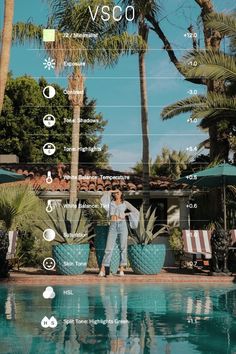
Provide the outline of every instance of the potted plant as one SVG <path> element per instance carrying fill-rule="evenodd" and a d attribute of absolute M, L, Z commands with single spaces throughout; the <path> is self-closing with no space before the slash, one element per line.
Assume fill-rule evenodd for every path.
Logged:
<path fill-rule="evenodd" d="M 96 238 L 95 236 L 94 242 L 98 267 L 100 268 L 102 264 L 103 256 L 104 256 L 109 228 L 109 220 L 105 208 L 101 205 L 100 200 L 90 200 L 88 203 L 94 205 L 94 208 L 90 208 L 87 212 L 88 217 L 93 225 L 94 227 Z M 110 269 L 111 273 L 116 274 L 118 270 L 120 261 L 120 253 L 118 239 L 114 248 L 111 260 Z"/>
<path fill-rule="evenodd" d="M 157 244 L 153 243 L 158 236 L 168 229 L 165 224 L 159 231 L 155 232 L 154 233 L 154 229 L 157 217 L 155 215 L 156 209 L 151 213 L 151 206 L 145 214 L 143 210 L 143 206 L 141 206 L 138 225 L 137 229 L 130 231 L 130 234 L 132 242 L 128 247 L 128 253 L 130 264 L 133 270 L 137 274 L 158 274 L 161 270 L 163 266 L 165 258 L 166 250 L 165 244 Z"/>
<path fill-rule="evenodd" d="M 89 240 L 95 235 L 89 236 L 89 230 L 91 226 L 80 208 L 71 208 L 65 204 L 54 207 L 53 212 L 49 213 L 47 219 L 42 224 L 37 226 L 43 231 L 46 229 L 53 230 L 55 233 L 54 245 L 52 247 L 52 256 L 56 264 L 56 269 L 58 274 L 67 275 L 73 275 L 82 274 L 85 270 L 87 266 L 89 254 Z"/>

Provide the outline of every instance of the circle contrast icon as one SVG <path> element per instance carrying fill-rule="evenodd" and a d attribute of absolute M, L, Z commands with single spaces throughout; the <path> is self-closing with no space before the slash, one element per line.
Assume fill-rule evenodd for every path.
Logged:
<path fill-rule="evenodd" d="M 51 143 L 46 143 L 43 147 L 43 151 L 45 155 L 50 156 L 54 154 L 56 150 L 55 145 Z"/>
<path fill-rule="evenodd" d="M 55 88 L 52 86 L 46 86 L 43 90 L 43 94 L 45 98 L 50 99 L 54 97 L 56 93 Z"/>
<path fill-rule="evenodd" d="M 48 114 L 44 116 L 43 121 L 44 125 L 48 128 L 50 128 L 54 126 L 56 121 L 55 117 L 53 115 L 49 114 Z"/>
<path fill-rule="evenodd" d="M 54 230 L 52 229 L 47 229 L 43 232 L 43 236 L 44 240 L 48 241 L 49 242 L 54 240 L 56 235 Z"/>

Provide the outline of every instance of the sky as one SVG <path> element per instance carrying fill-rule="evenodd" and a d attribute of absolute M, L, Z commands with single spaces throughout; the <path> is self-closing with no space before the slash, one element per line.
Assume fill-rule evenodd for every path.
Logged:
<path fill-rule="evenodd" d="M 86 86 L 89 97 L 97 99 L 97 111 L 102 113 L 104 118 L 108 123 L 103 134 L 102 142 L 108 145 L 111 155 L 110 164 L 114 170 L 127 171 L 141 159 L 142 147 L 138 61 L 138 55 L 133 55 L 128 57 L 122 57 L 114 68 L 106 68 L 97 67 L 86 72 Z M 200 130 L 195 123 L 187 123 L 189 115 L 183 115 L 163 122 L 160 117 L 160 112 L 166 105 L 187 97 L 189 89 L 197 89 L 199 93 L 205 93 L 205 87 L 187 82 L 180 76 L 163 49 L 163 45 L 155 33 L 151 33 L 149 37 L 149 48 L 146 58 L 150 144 L 150 152 L 153 160 L 160 152 L 163 147 L 185 151 L 189 147 L 194 147 L 207 138 L 206 133 Z M 194 25 L 202 48 L 204 44 L 199 21 L 200 9 L 194 0 L 161 0 L 160 25 L 166 35 L 169 39 L 179 59 L 191 48 L 191 40 L 184 37 L 190 24 Z M 15 77 L 26 74 L 37 79 L 43 75 L 50 82 L 55 82 L 65 88 L 67 87 L 67 79 L 65 74 L 58 76 L 53 72 L 44 69 L 43 62 L 47 56 L 43 50 L 39 51 L 32 43 L 24 46 L 13 46 L 11 53 L 10 69 Z M 46 25 L 48 12 L 46 1 L 38 0 L 15 0 L 15 10 L 14 21 L 31 21 L 38 24 Z M 229 12 L 235 8 L 235 0 L 213 0 L 216 11 Z M 3 0 L 0 0 L 0 26 L 2 29 L 3 17 Z"/>

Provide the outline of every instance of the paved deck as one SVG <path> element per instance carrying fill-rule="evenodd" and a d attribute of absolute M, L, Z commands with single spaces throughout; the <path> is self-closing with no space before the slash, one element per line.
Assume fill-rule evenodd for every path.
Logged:
<path fill-rule="evenodd" d="M 137 275 L 128 270 L 124 277 L 113 275 L 106 278 L 101 278 L 97 276 L 97 270 L 90 270 L 81 275 L 71 276 L 65 276 L 61 275 L 44 273 L 40 270 L 30 269 L 25 269 L 18 271 L 14 271 L 10 273 L 10 277 L 7 279 L 0 279 L 1 283 L 25 285 L 76 285 L 85 284 L 108 283 L 134 283 L 138 284 L 143 283 L 199 283 L 203 284 L 218 283 L 229 284 L 236 283 L 236 274 L 229 276 L 210 276 L 208 271 L 194 270 L 196 271 L 188 270 L 181 270 L 174 268 L 170 268 L 163 270 L 159 275 Z"/>

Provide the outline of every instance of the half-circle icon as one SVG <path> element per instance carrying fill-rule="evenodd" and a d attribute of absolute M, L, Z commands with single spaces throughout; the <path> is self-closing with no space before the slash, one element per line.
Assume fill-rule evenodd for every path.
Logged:
<path fill-rule="evenodd" d="M 54 97 L 56 93 L 55 88 L 52 86 L 47 86 L 43 89 L 43 93 L 44 97 L 50 99 Z"/>

